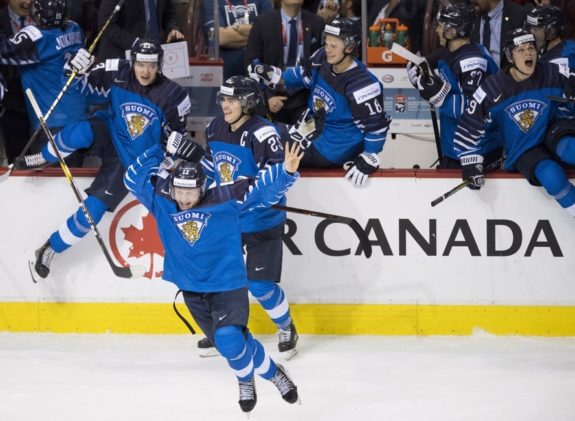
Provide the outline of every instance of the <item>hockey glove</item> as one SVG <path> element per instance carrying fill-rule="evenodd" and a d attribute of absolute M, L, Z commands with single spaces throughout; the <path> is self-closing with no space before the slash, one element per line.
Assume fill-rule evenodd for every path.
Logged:
<path fill-rule="evenodd" d="M 321 46 L 321 48 L 317 50 L 308 58 L 302 58 L 301 62 L 302 76 L 306 85 L 311 85 L 312 72 L 320 67 L 324 60 L 326 55 L 325 52 L 325 48 Z"/>
<path fill-rule="evenodd" d="M 251 78 L 258 81 L 263 81 L 264 85 L 273 89 L 281 80 L 282 75 L 282 71 L 280 68 L 260 63 L 256 63 L 248 65 L 248 73 Z"/>
<path fill-rule="evenodd" d="M 479 155 L 469 155 L 461 157 L 462 173 L 462 179 L 468 182 L 467 187 L 474 190 L 479 190 L 485 183 L 484 179 L 483 164 L 483 156 Z"/>
<path fill-rule="evenodd" d="M 299 143 L 302 150 L 306 150 L 310 146 L 312 142 L 319 134 L 316 129 L 316 121 L 315 119 L 308 109 L 297 119 L 296 124 L 289 126 L 289 135 L 291 140 Z"/>
<path fill-rule="evenodd" d="M 421 96 L 436 108 L 440 108 L 451 89 L 451 85 L 449 83 L 433 73 L 426 78 L 424 74 L 420 76 L 417 81 L 417 88 L 419 91 Z"/>
<path fill-rule="evenodd" d="M 93 64 L 95 59 L 96 58 L 83 48 L 80 48 L 73 57 L 71 57 L 65 65 L 65 69 L 71 73 L 75 70 L 80 75 L 85 75 Z"/>
<path fill-rule="evenodd" d="M 179 158 L 187 161 L 196 162 L 200 161 L 203 157 L 205 153 L 203 147 L 191 139 L 187 133 L 184 135 L 174 130 L 168 137 L 166 148 L 166 155 L 175 159 Z"/>
<path fill-rule="evenodd" d="M 420 67 L 409 61 L 406 67 L 407 72 L 409 81 L 413 86 L 414 88 L 418 89 L 418 81 L 421 75 L 421 72 Z"/>
<path fill-rule="evenodd" d="M 347 179 L 357 187 L 365 186 L 368 176 L 377 170 L 380 162 L 378 154 L 364 152 L 357 156 L 347 171 L 345 177 Z"/>

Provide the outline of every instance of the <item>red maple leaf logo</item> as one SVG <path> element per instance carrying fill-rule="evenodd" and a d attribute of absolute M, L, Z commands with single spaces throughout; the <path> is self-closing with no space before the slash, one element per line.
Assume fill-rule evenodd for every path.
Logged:
<path fill-rule="evenodd" d="M 132 219 L 133 223 L 126 227 L 120 227 L 125 241 L 132 244 L 129 248 L 127 259 L 132 258 L 141 259 L 147 256 L 149 260 L 148 271 L 143 275 L 150 279 L 154 277 L 161 277 L 163 271 L 163 267 L 157 268 L 159 269 L 156 273 L 154 266 L 157 257 L 164 258 L 165 253 L 158 233 L 156 221 L 151 213 L 147 212 L 146 215 L 140 218 L 142 228 L 140 229 L 133 224 L 140 225 Z M 110 231 L 110 238 L 112 249 L 116 258 L 125 266 L 127 266 L 126 259 L 121 254 L 116 243 L 114 232 L 115 232 L 121 220 L 125 215 L 127 211 L 137 206 L 141 206 L 136 200 L 124 206 L 115 216 Z"/>

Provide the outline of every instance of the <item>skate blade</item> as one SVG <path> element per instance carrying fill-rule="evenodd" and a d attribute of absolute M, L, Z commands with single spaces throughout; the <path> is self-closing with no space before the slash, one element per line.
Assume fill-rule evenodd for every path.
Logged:
<path fill-rule="evenodd" d="M 36 272 L 34 268 L 35 264 L 35 260 L 32 259 L 28 261 L 28 266 L 31 278 L 33 282 L 37 284 L 39 281 L 40 280 L 45 278 L 41 278 Z"/>
<path fill-rule="evenodd" d="M 214 348 L 204 349 L 199 349 L 198 352 L 198 356 L 201 358 L 207 358 L 220 356 L 220 354 L 215 347 Z"/>
<path fill-rule="evenodd" d="M 280 356 L 285 360 L 288 361 L 292 359 L 297 353 L 298 352 L 297 348 L 293 348 L 295 349 L 287 350 L 289 351 L 280 352 Z"/>

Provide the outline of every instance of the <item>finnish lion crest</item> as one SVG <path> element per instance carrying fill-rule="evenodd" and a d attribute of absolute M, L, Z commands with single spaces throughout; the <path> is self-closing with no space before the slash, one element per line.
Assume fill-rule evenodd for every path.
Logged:
<path fill-rule="evenodd" d="M 126 124 L 130 135 L 133 141 L 134 140 L 145 132 L 147 128 L 151 126 L 153 121 L 158 118 L 154 109 L 143 104 L 137 103 L 126 103 L 121 105 L 122 116 Z"/>
<path fill-rule="evenodd" d="M 207 213 L 190 210 L 171 216 L 177 226 L 183 237 L 193 246 L 201 237 L 202 231 L 206 227 L 211 214 Z"/>
<path fill-rule="evenodd" d="M 227 152 L 219 152 L 213 155 L 214 164 L 220 179 L 220 185 L 233 184 L 237 176 L 240 165 L 242 161 L 234 155 Z"/>
<path fill-rule="evenodd" d="M 540 115 L 542 114 L 547 106 L 544 102 L 533 100 L 525 100 L 511 104 L 505 110 L 508 115 L 518 126 L 522 132 L 527 133 L 535 124 Z"/>

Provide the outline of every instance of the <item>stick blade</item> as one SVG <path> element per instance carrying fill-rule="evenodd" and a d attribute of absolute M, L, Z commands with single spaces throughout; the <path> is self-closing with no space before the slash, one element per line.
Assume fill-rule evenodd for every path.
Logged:
<path fill-rule="evenodd" d="M 0 184 L 8 179 L 11 175 L 14 169 L 14 164 L 10 164 L 7 169 L 6 172 L 1 175 L 0 176 Z"/>
<path fill-rule="evenodd" d="M 146 270 L 143 266 L 137 265 L 126 267 L 118 266 L 113 264 L 112 269 L 116 276 L 122 278 L 139 278 L 144 276 Z"/>

